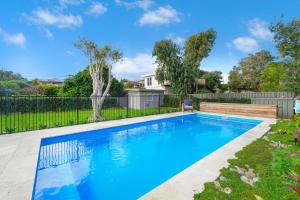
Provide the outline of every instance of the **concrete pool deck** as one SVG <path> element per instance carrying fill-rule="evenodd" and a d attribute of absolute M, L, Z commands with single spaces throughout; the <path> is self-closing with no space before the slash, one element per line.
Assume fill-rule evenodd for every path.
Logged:
<path fill-rule="evenodd" d="M 33 131 L 0 136 L 0 199 L 14 200 L 31 199 L 35 175 L 41 138 L 51 137 L 111 127 L 141 122 L 190 114 L 178 112 L 172 113 L 140 117 L 110 121 L 79 125 L 49 129 Z M 264 135 L 269 129 L 269 125 L 276 122 L 276 119 L 271 119 L 252 117 L 239 116 L 220 114 L 204 113 L 207 114 L 252 119 L 258 119 L 263 121 L 262 123 L 233 140 L 202 159 L 144 195 L 141 199 L 192 199 L 195 192 L 200 192 L 203 188 L 203 183 L 214 180 L 218 177 L 220 168 L 228 166 L 227 160 L 233 158 L 235 153 L 251 142 Z"/>

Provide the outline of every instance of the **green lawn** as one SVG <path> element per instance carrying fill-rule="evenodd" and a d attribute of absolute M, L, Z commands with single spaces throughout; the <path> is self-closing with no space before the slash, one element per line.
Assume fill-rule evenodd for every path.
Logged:
<path fill-rule="evenodd" d="M 252 143 L 236 154 L 237 159 L 229 160 L 230 166 L 221 170 L 221 176 L 225 177 L 225 180 L 220 181 L 222 188 L 229 187 L 232 191 L 229 195 L 222 192 L 215 187 L 214 183 L 210 182 L 205 184 L 205 190 L 201 193 L 195 195 L 193 199 L 202 200 L 250 200 L 293 200 L 300 199 L 300 196 L 294 191 L 289 189 L 290 186 L 295 186 L 300 187 L 300 184 L 286 176 L 293 173 L 300 177 L 300 144 L 294 145 L 294 139 L 296 127 L 296 122 L 291 120 L 280 120 L 277 124 L 272 126 L 272 133 L 267 135 L 268 140 L 261 138 Z M 245 168 L 245 164 L 254 169 L 254 173 L 258 175 L 259 179 L 254 185 L 253 187 L 241 181 L 240 175 L 236 172 L 229 169 L 236 166 Z M 284 148 L 273 147 L 270 141 L 279 141 L 288 146 Z"/>
<path fill-rule="evenodd" d="M 75 111 L 46 112 L 15 113 L 8 115 L 0 115 L 0 133 L 10 133 L 24 131 L 42 129 L 54 127 L 65 126 L 69 125 L 89 123 L 92 115 L 92 110 L 79 110 L 79 112 Z M 178 108 L 164 107 L 159 108 L 161 109 L 155 108 L 142 109 L 140 110 L 132 109 L 120 108 L 107 108 L 102 110 L 102 115 L 105 120 L 112 120 L 142 116 L 165 113 L 174 112 L 178 111 Z"/>

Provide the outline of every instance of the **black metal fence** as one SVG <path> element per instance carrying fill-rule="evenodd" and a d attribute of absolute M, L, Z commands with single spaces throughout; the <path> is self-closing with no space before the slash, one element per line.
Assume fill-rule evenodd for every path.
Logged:
<path fill-rule="evenodd" d="M 18 132 L 43 129 L 49 128 L 88 123 L 93 122 L 92 117 L 92 106 L 90 97 L 56 97 L 34 96 L 0 96 L 0 134 L 4 134 Z M 147 95 L 143 96 L 108 97 L 106 97 L 101 110 L 102 120 L 111 120 L 142 116 L 164 113 L 175 112 L 180 111 L 180 97 L 173 95 Z"/>

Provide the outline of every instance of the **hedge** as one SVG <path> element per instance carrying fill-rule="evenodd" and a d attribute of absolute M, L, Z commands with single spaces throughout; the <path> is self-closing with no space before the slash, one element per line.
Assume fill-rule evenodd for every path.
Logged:
<path fill-rule="evenodd" d="M 15 112 L 27 113 L 30 112 L 36 112 L 59 111 L 64 111 L 80 109 L 92 109 L 91 100 L 89 97 L 54 97 L 32 96 L 22 97 L 0 97 L 0 113 L 3 114 L 3 113 L 7 114 Z M 116 98 L 107 97 L 103 104 L 103 108 L 118 107 Z"/>

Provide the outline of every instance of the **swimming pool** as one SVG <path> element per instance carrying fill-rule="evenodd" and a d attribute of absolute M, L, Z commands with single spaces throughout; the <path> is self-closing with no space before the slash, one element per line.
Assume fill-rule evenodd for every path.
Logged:
<path fill-rule="evenodd" d="M 262 121 L 201 114 L 193 114 L 182 116 L 150 121 L 75 134 L 51 138 L 42 139 L 41 144 L 32 199 L 43 199 L 136 199 L 143 195 L 199 160 L 235 138 L 259 124 Z"/>

